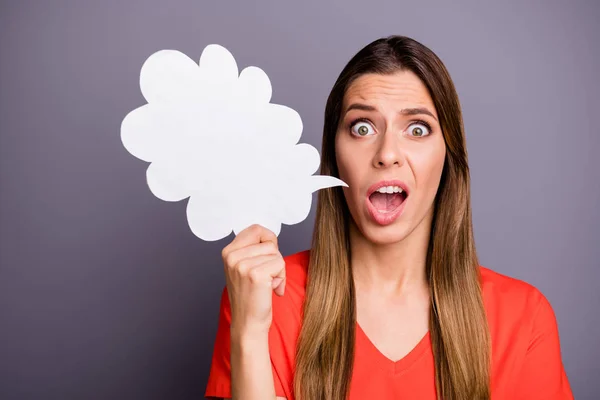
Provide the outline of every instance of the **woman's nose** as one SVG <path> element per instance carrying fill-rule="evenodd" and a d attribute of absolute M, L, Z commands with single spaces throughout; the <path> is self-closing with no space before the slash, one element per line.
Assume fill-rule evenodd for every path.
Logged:
<path fill-rule="evenodd" d="M 404 164 L 405 156 L 402 150 L 400 141 L 397 133 L 389 130 L 388 130 L 382 135 L 380 135 L 380 142 L 374 158 L 374 166 L 377 168 L 385 168 L 397 164 L 398 167 Z"/>

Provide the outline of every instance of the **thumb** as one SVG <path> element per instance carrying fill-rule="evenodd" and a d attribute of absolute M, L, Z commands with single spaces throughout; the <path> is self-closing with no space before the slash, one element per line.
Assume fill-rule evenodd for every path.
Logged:
<path fill-rule="evenodd" d="M 283 278 L 277 277 L 273 279 L 272 284 L 272 288 L 274 289 L 278 287 L 283 280 Z"/>
<path fill-rule="evenodd" d="M 284 295 L 285 287 L 285 278 L 277 277 L 275 277 L 272 282 L 272 287 L 277 295 L 282 296 Z"/>

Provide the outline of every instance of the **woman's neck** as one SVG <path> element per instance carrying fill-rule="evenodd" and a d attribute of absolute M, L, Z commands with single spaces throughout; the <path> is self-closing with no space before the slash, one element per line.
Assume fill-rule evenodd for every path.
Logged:
<path fill-rule="evenodd" d="M 427 290 L 426 261 L 431 228 L 431 218 L 425 218 L 408 236 L 401 241 L 396 243 L 383 245 L 374 243 L 365 238 L 353 222 L 350 228 L 350 240 L 352 269 L 356 290 L 363 292 L 378 292 L 381 296 L 394 297 L 416 291 Z"/>

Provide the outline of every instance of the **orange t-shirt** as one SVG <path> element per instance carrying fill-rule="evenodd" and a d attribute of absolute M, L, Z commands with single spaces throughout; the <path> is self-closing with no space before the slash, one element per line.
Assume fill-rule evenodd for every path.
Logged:
<path fill-rule="evenodd" d="M 573 398 L 561 359 L 557 324 L 554 313 L 547 299 L 534 287 L 522 281 L 505 276 L 481 267 L 484 300 L 492 341 L 492 360 L 491 381 L 492 399 L 560 400 Z M 381 399 L 436 399 L 434 368 L 434 361 L 429 334 L 424 337 L 409 354 L 395 362 L 383 355 L 356 323 L 355 359 L 348 400 Z M 276 394 L 289 400 L 294 399 L 292 385 L 295 366 L 295 351 L 301 325 L 301 314 L 306 284 L 309 249 L 286 257 L 286 288 L 283 298 L 273 294 L 273 319 L 269 334 L 269 347 Z M 220 315 L 209 378 L 205 397 L 231 398 L 230 379 L 230 329 L 231 315 L 226 287 L 221 298 Z"/>

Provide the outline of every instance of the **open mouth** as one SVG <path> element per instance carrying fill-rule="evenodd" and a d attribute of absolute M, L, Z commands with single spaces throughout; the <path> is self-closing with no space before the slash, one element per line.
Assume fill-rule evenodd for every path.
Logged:
<path fill-rule="evenodd" d="M 375 191 L 369 196 L 369 200 L 376 210 L 380 213 L 384 214 L 393 212 L 399 207 L 400 207 L 407 197 L 407 193 L 399 186 L 384 186 Z"/>

